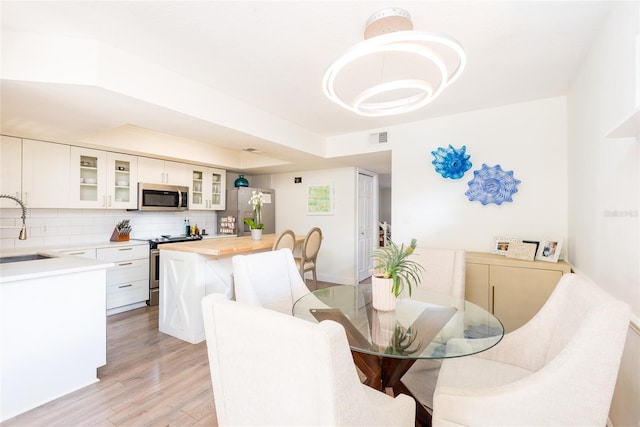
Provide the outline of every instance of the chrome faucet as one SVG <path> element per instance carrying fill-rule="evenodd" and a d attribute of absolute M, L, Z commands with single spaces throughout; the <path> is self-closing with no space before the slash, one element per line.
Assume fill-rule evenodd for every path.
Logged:
<path fill-rule="evenodd" d="M 26 240 L 27 238 L 27 232 L 25 220 L 26 216 L 26 208 L 24 204 L 19 198 L 8 195 L 0 194 L 0 198 L 7 198 L 13 200 L 21 206 L 22 210 L 22 227 L 19 234 L 19 240 Z"/>

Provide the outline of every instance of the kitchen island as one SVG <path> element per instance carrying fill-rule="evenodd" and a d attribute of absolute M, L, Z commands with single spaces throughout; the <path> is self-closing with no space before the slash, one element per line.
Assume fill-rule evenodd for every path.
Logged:
<path fill-rule="evenodd" d="M 0 422 L 98 381 L 97 368 L 106 364 L 106 269 L 114 265 L 110 262 L 103 262 L 51 252 L 37 251 L 38 255 L 45 255 L 49 258 L 0 264 L 0 402 Z"/>
<path fill-rule="evenodd" d="M 232 269 L 232 256 L 271 250 L 277 234 L 264 234 L 261 240 L 252 240 L 250 236 L 231 238 L 213 239 L 160 245 L 160 290 L 159 313 L 159 331 L 191 343 L 196 344 L 204 340 L 204 327 L 202 317 L 201 301 L 204 296 L 213 293 L 221 293 L 230 299 L 234 299 Z M 296 235 L 296 243 L 302 243 L 305 237 Z"/>

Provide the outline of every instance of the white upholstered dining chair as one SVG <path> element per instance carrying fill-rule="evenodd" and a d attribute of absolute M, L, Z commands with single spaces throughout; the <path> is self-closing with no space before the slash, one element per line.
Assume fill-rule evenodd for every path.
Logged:
<path fill-rule="evenodd" d="M 420 264 L 424 269 L 420 284 L 412 289 L 412 299 L 431 303 L 429 294 L 434 292 L 452 297 L 458 300 L 465 300 L 465 250 L 416 247 L 410 258 Z M 419 359 L 405 374 L 400 381 L 412 393 L 418 402 L 430 410 L 433 408 L 433 395 L 441 364 L 440 359 Z M 406 290 L 401 295 L 401 297 L 408 297 Z"/>
<path fill-rule="evenodd" d="M 262 308 L 231 301 L 218 294 L 211 294 L 202 299 L 203 317 L 218 425 L 275 426 L 415 426 L 415 401 L 406 395 L 400 395 L 394 398 L 360 383 L 350 352 L 344 328 L 336 322 L 324 321 L 318 324 Z"/>
<path fill-rule="evenodd" d="M 261 306 L 287 314 L 291 315 L 293 304 L 300 298 L 310 292 L 301 277 L 295 263 L 291 251 L 285 248 L 274 251 L 261 252 L 247 255 L 236 255 L 232 259 L 235 299 L 246 304 L 257 306 Z"/>
<path fill-rule="evenodd" d="M 531 320 L 520 328 L 504 336 L 502 342 L 489 350 L 472 356 L 443 361 L 434 396 L 433 426 L 559 425 L 586 426 L 605 426 L 616 381 L 629 323 L 630 311 L 628 306 L 612 297 L 583 276 L 569 273 L 563 276 L 545 304 Z"/>

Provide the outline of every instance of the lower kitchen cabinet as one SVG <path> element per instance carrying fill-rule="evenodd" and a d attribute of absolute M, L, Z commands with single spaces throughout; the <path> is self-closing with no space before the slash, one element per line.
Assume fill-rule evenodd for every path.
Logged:
<path fill-rule="evenodd" d="M 115 262 L 115 266 L 107 270 L 106 287 L 106 298 L 107 314 L 112 314 L 145 305 L 149 295 L 149 249 L 147 245 L 125 245 L 119 244 L 113 247 L 97 248 L 97 260 Z"/>
<path fill-rule="evenodd" d="M 563 274 L 571 272 L 571 266 L 563 261 L 553 263 L 542 261 L 526 261 L 508 258 L 500 255 L 476 252 L 466 252 L 466 284 L 465 289 L 466 299 L 486 309 L 495 315 L 503 324 L 506 332 L 510 332 L 522 326 L 534 316 L 544 304 L 555 287 Z"/>

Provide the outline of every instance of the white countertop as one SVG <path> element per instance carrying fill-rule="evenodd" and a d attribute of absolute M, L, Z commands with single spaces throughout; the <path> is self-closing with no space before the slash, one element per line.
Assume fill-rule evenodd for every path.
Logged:
<path fill-rule="evenodd" d="M 79 250 L 89 248 L 104 248 L 108 247 L 148 245 L 146 241 L 131 241 L 125 242 L 118 242 L 104 241 L 83 243 L 63 246 L 22 248 L 5 250 L 0 251 L 0 256 L 4 257 L 37 254 L 51 256 L 52 258 L 29 261 L 23 261 L 0 264 L 0 284 L 37 278 L 113 267 L 114 263 L 61 254 L 61 251 Z"/>
<path fill-rule="evenodd" d="M 27 280 L 57 275 L 68 274 L 112 267 L 116 264 L 108 262 L 89 259 L 74 256 L 60 255 L 53 252 L 39 251 L 35 253 L 46 255 L 54 255 L 52 258 L 0 264 L 0 283 L 5 284 L 16 281 Z"/>

